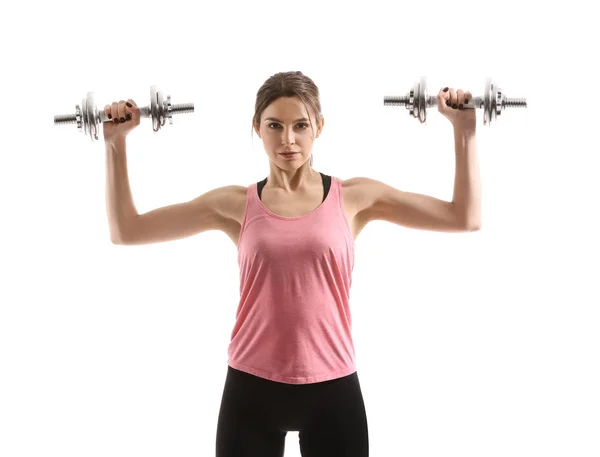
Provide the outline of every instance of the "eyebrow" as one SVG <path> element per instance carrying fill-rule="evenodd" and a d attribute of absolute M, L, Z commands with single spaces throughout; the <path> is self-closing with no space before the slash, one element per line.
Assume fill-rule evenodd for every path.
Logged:
<path fill-rule="evenodd" d="M 269 121 L 269 120 L 278 122 L 282 123 L 284 122 L 279 119 L 271 117 L 269 117 L 265 119 L 265 121 Z M 300 118 L 293 122 L 309 121 L 309 119 L 305 118 Z"/>

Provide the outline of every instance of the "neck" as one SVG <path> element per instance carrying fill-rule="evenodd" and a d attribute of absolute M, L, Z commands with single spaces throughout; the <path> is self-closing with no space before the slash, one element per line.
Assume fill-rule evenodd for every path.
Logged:
<path fill-rule="evenodd" d="M 265 188 L 279 189 L 289 193 L 303 191 L 310 187 L 321 183 L 321 178 L 318 172 L 310 167 L 309 162 L 307 162 L 301 167 L 295 170 L 284 170 L 272 164 L 270 172 Z"/>

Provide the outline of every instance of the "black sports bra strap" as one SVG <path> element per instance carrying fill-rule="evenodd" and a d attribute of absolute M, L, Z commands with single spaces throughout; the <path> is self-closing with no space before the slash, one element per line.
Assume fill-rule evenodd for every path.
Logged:
<path fill-rule="evenodd" d="M 324 202 L 330 190 L 331 186 L 331 176 L 327 175 L 324 174 L 319 172 L 322 178 L 322 180 L 324 188 L 324 193 L 323 200 Z M 257 183 L 257 190 L 259 198 L 260 200 L 262 195 L 262 190 L 266 184 L 268 179 L 268 177 L 263 180 L 258 182 Z"/>

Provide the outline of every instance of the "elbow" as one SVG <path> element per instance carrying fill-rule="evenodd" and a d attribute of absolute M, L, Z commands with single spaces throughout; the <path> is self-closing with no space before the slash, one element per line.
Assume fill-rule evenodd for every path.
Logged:
<path fill-rule="evenodd" d="M 124 242 L 124 238 L 120 235 L 115 234 L 111 234 L 110 239 L 112 244 L 115 245 L 122 245 L 127 244 Z"/>
<path fill-rule="evenodd" d="M 459 223 L 459 227 L 460 227 L 462 231 L 468 232 L 472 232 L 479 231 L 481 228 L 481 219 L 479 218 L 462 218 L 462 219 Z"/>
<path fill-rule="evenodd" d="M 466 231 L 471 232 L 475 232 L 480 230 L 481 228 L 481 221 L 476 221 L 468 224 L 467 223 L 466 230 Z"/>
<path fill-rule="evenodd" d="M 462 231 L 473 232 L 481 230 L 481 211 L 461 211 L 453 202 L 454 208 L 454 213 L 455 221 Z"/>
<path fill-rule="evenodd" d="M 128 244 L 128 233 L 123 230 L 119 229 L 115 227 L 111 227 L 110 230 L 110 235 L 111 243 L 114 245 L 123 245 Z"/>

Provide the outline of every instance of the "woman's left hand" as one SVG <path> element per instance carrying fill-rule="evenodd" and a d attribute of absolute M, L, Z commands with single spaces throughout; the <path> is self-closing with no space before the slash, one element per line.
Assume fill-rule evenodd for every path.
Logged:
<path fill-rule="evenodd" d="M 476 130 L 476 108 L 471 108 L 464 109 L 463 106 L 472 100 L 472 95 L 469 91 L 465 92 L 462 89 L 446 88 L 440 90 L 437 97 L 437 104 L 439 112 L 443 114 L 452 124 L 456 130 L 456 128 Z"/>

